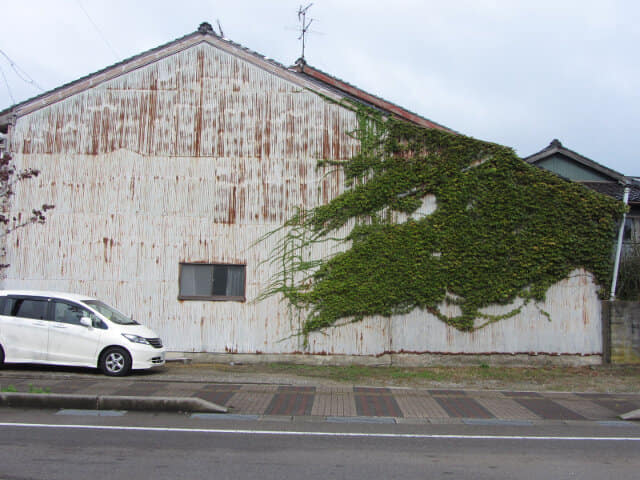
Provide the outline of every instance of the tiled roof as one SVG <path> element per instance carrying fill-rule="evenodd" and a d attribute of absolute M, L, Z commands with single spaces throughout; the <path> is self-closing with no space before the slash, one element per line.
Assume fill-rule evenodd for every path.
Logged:
<path fill-rule="evenodd" d="M 612 182 L 590 182 L 584 181 L 579 183 L 581 183 L 591 189 L 622 201 L 625 187 L 623 184 Z M 629 203 L 640 204 L 640 185 L 632 185 L 630 187 Z"/>
<path fill-rule="evenodd" d="M 334 90 L 353 99 L 395 116 L 428 128 L 434 128 L 451 132 L 458 133 L 442 125 L 418 115 L 395 104 L 375 95 L 369 93 L 351 84 L 307 64 L 304 59 L 300 59 L 290 69 L 297 72 Z"/>

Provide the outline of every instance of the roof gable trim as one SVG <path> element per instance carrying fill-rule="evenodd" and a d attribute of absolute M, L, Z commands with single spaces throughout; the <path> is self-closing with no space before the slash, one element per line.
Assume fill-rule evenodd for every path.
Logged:
<path fill-rule="evenodd" d="M 153 49 L 61 86 L 55 89 L 13 106 L 0 113 L 0 123 L 11 123 L 10 119 L 28 114 L 123 75 L 200 44 L 206 43 L 236 57 L 246 61 L 279 77 L 339 102 L 343 100 L 344 96 L 338 95 L 333 91 L 308 80 L 304 76 L 292 71 L 281 65 L 228 40 L 224 39 L 209 31 L 198 31 L 167 44 Z"/>
<path fill-rule="evenodd" d="M 592 160 L 564 147 L 560 141 L 555 138 L 549 145 L 549 146 L 539 152 L 524 158 L 525 161 L 531 164 L 535 164 L 545 159 L 557 154 L 561 155 L 579 164 L 611 178 L 615 181 L 626 183 L 627 179 L 623 174 L 604 166 Z"/>
<path fill-rule="evenodd" d="M 308 65 L 303 59 L 299 59 L 291 69 L 336 89 L 364 102 L 379 108 L 395 116 L 403 119 L 415 124 L 428 128 L 433 128 L 453 133 L 457 133 L 452 130 L 409 111 L 399 106 L 381 98 L 371 94 L 337 78 L 323 72 Z"/>

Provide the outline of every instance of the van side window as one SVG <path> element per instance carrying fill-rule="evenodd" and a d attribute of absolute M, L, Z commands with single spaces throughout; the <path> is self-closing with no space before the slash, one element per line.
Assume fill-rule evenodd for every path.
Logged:
<path fill-rule="evenodd" d="M 63 323 L 80 325 L 80 319 L 83 317 L 90 317 L 94 326 L 99 326 L 102 322 L 92 313 L 80 306 L 64 302 L 56 301 L 54 304 L 54 321 Z"/>
<path fill-rule="evenodd" d="M 47 311 L 48 303 L 46 300 L 26 299 L 15 299 L 15 302 L 11 311 L 12 316 L 29 318 L 43 320 L 47 320 Z"/>

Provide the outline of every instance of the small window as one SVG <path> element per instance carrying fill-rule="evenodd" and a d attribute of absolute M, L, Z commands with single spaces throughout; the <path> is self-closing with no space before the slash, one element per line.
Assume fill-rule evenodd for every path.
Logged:
<path fill-rule="evenodd" d="M 211 264 L 180 264 L 179 299 L 184 300 L 226 300 L 245 301 L 245 265 Z"/>
<path fill-rule="evenodd" d="M 635 216 L 627 215 L 624 227 L 623 234 L 623 240 L 627 243 L 640 243 L 640 216 Z"/>

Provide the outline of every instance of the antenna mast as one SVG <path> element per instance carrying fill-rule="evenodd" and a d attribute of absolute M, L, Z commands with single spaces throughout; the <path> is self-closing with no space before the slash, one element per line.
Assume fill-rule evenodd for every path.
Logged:
<path fill-rule="evenodd" d="M 300 34 L 298 40 L 302 40 L 302 53 L 300 58 L 304 63 L 305 59 L 305 36 L 307 32 L 309 27 L 313 21 L 311 18 L 307 23 L 306 18 L 307 11 L 313 4 L 312 2 L 305 7 L 303 9 L 302 4 L 299 8 L 298 14 L 298 18 L 301 23 Z"/>

